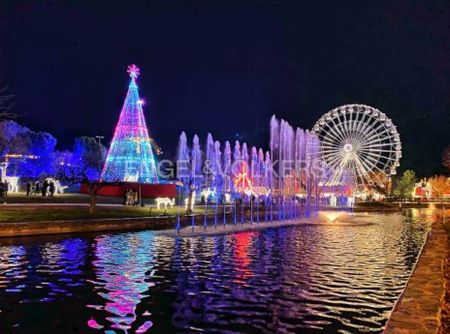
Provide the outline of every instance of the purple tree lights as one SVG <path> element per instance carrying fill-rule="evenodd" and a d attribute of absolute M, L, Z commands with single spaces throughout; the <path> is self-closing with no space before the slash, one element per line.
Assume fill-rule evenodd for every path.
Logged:
<path fill-rule="evenodd" d="M 136 79 L 140 74 L 139 68 L 134 64 L 129 66 L 127 71 L 131 78 L 127 95 L 124 102 L 111 144 L 110 145 L 101 176 L 102 181 L 111 182 L 120 181 L 125 182 L 158 183 L 158 178 L 155 160 L 142 107 L 142 100 L 140 100 Z"/>

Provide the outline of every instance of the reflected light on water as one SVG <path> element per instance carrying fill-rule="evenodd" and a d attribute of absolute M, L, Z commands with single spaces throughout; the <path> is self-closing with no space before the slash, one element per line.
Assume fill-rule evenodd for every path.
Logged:
<path fill-rule="evenodd" d="M 384 215 L 371 214 L 364 218 L 374 223 L 357 226 L 328 225 L 287 227 L 208 237 L 174 238 L 158 235 L 150 231 L 96 235 L 92 236 L 47 238 L 45 242 L 33 239 L 26 244 L 0 246 L 0 333 L 32 333 L 37 328 L 44 332 L 67 333 L 71 332 L 116 334 L 121 333 L 184 333 L 196 331 L 246 333 L 304 332 L 313 333 L 351 333 L 362 332 L 381 333 L 390 311 L 405 285 L 425 239 L 430 223 L 438 216 L 427 210 Z"/>
<path fill-rule="evenodd" d="M 105 305 L 89 305 L 89 307 L 97 311 L 104 309 L 110 315 L 105 318 L 110 323 L 112 328 L 120 329 L 126 332 L 130 329 L 138 317 L 136 310 L 137 306 L 147 294 L 149 288 L 156 284 L 152 281 L 155 251 L 155 236 L 150 233 L 139 233 L 110 236 L 109 235 L 96 238 L 94 247 L 96 259 L 92 262 L 96 272 L 97 280 L 91 282 L 95 285 L 95 290 L 105 301 Z M 108 324 L 98 324 L 93 318 L 87 322 L 90 328 L 103 329 Z M 147 321 L 139 327 L 140 333 L 144 333 L 144 329 L 149 329 L 151 322 Z"/>
<path fill-rule="evenodd" d="M 245 283 L 247 279 L 251 278 L 254 275 L 249 267 L 251 260 L 248 250 L 251 246 L 252 240 L 256 233 L 253 231 L 247 231 L 249 232 L 244 232 L 233 235 L 234 239 L 234 253 L 233 251 L 234 259 L 234 263 L 236 275 L 235 280 L 236 283 Z"/>

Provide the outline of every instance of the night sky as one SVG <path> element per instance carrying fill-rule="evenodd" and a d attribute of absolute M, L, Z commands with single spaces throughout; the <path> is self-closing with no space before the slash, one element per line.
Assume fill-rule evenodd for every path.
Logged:
<path fill-rule="evenodd" d="M 401 169 L 414 168 L 420 176 L 442 172 L 441 153 L 450 140 L 450 3 L 446 1 L 220 1 L 124 1 L 119 5 L 114 1 L 0 1 L 0 82 L 8 86 L 8 93 L 15 95 L 15 112 L 22 114 L 17 121 L 33 129 L 48 131 L 58 139 L 58 149 L 70 148 L 74 137 L 84 135 L 104 135 L 109 143 L 130 80 L 126 72 L 127 64 L 136 63 L 141 69 L 140 92 L 146 103 L 144 109 L 151 134 L 170 158 L 174 154 L 180 131 L 185 130 L 190 138 L 196 132 L 204 139 L 208 130 L 220 140 L 237 138 L 267 148 L 269 119 L 273 113 L 297 126 L 310 129 L 322 114 L 342 104 L 361 103 L 376 107 L 390 116 L 398 128 L 404 147 Z"/>

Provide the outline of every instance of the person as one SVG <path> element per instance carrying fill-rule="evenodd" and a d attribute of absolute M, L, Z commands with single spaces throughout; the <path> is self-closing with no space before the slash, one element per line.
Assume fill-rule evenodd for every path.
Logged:
<path fill-rule="evenodd" d="M 128 189 L 127 196 L 127 205 L 132 205 L 133 197 L 133 193 L 132 189 Z"/>
<path fill-rule="evenodd" d="M 35 195 L 39 194 L 40 190 L 40 183 L 41 182 L 37 181 L 35 183 L 34 195 L 37 196 Z"/>
<path fill-rule="evenodd" d="M 8 181 L 6 180 L 5 179 L 4 186 L 4 195 L 6 196 L 8 195 L 9 185 Z"/>
<path fill-rule="evenodd" d="M 28 181 L 26 185 L 26 196 L 30 196 L 31 188 L 32 186 L 30 181 Z"/>
<path fill-rule="evenodd" d="M 136 206 L 137 206 L 139 201 L 138 196 L 139 198 L 138 193 L 138 192 L 139 191 L 135 190 L 133 192 L 133 205 Z"/>
<path fill-rule="evenodd" d="M 47 194 L 48 185 L 49 185 L 47 180 L 44 180 L 43 185 L 41 191 L 42 189 L 42 195 L 44 198 Z"/>
<path fill-rule="evenodd" d="M 0 183 L 0 197 L 3 197 L 4 195 L 4 185 L 1 181 Z"/>
<path fill-rule="evenodd" d="M 50 197 L 51 196 L 52 198 L 55 192 L 55 185 L 53 181 L 50 181 L 49 186 Z"/>
<path fill-rule="evenodd" d="M 128 189 L 126 189 L 123 196 L 123 205 L 127 205 L 127 199 L 128 193 Z"/>

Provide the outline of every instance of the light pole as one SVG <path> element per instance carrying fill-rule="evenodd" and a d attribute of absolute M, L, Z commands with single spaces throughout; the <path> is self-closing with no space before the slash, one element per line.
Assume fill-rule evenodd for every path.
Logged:
<path fill-rule="evenodd" d="M 101 144 L 101 139 L 104 139 L 104 136 L 97 135 L 94 137 L 98 140 L 98 144 Z"/>

